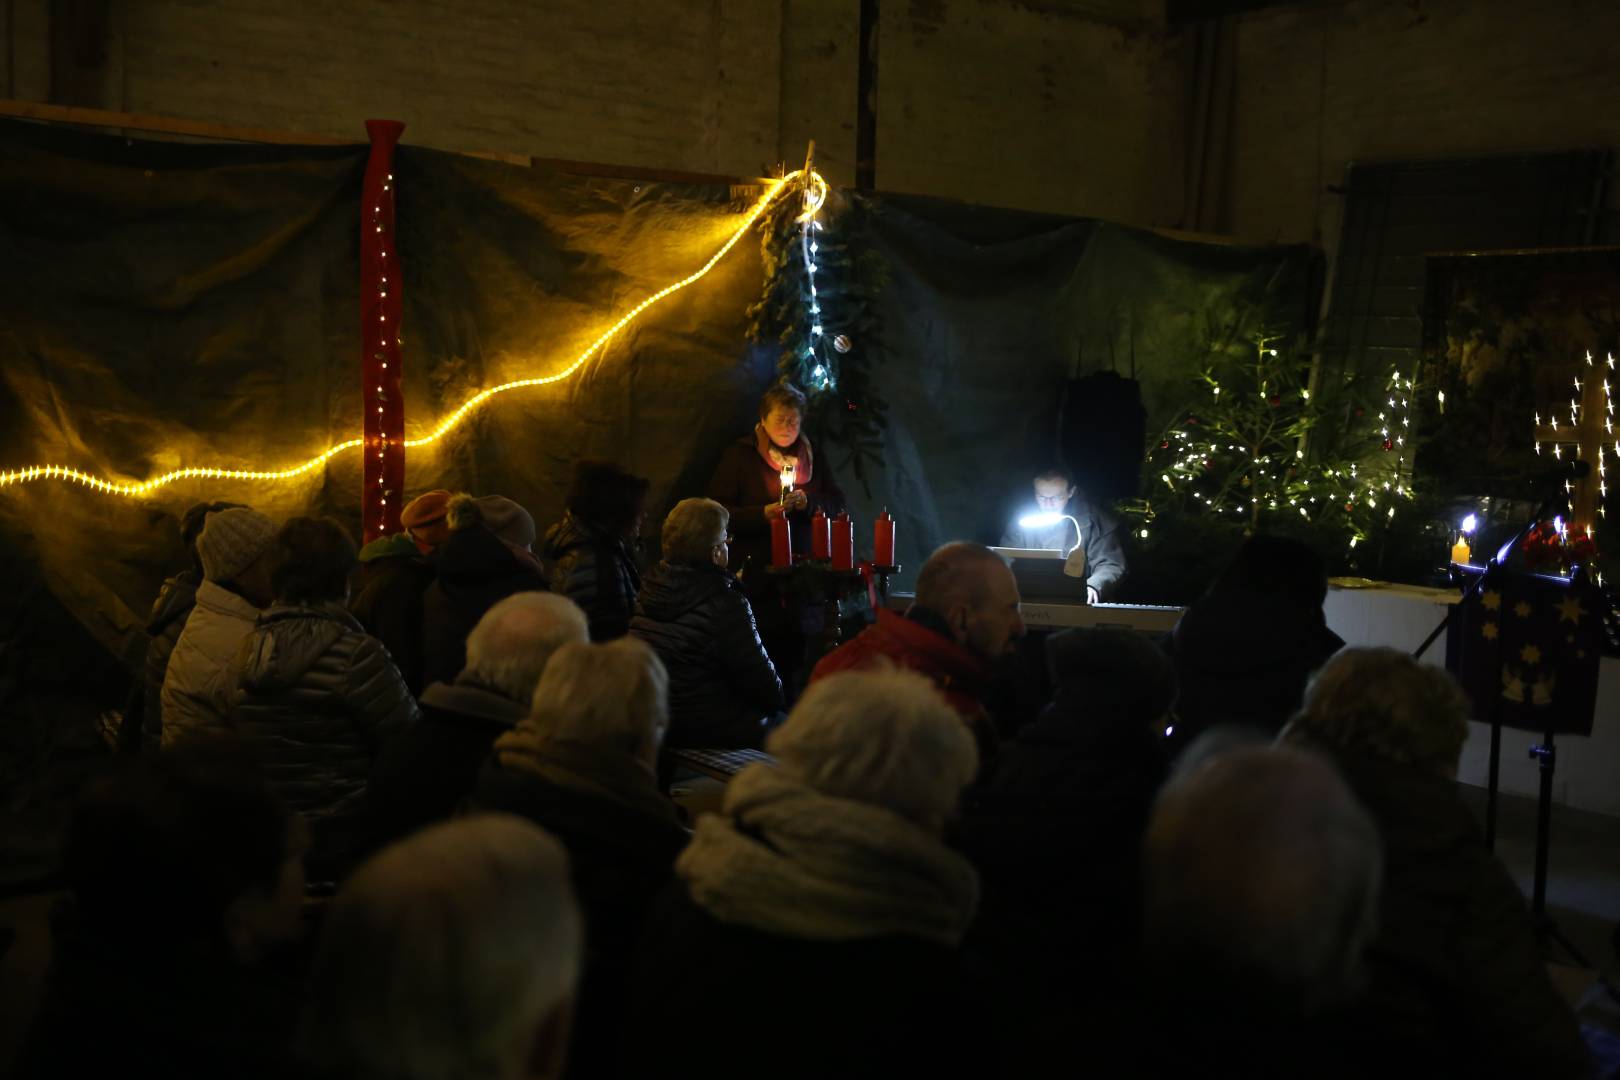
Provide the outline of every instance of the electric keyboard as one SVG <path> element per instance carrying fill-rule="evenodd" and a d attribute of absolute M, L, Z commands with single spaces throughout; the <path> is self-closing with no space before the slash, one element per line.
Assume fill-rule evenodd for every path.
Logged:
<path fill-rule="evenodd" d="M 1030 629 L 1047 627 L 1058 628 L 1085 627 L 1127 629 L 1148 633 L 1171 632 L 1186 608 L 1173 606 L 1101 603 L 1089 605 L 1026 599 L 1020 607 L 1023 620 Z"/>
<path fill-rule="evenodd" d="M 1023 620 L 1029 629 L 1065 629 L 1075 627 L 1094 627 L 1127 629 L 1147 633 L 1167 633 L 1172 631 L 1186 608 L 1177 606 L 1101 603 L 1091 605 L 1037 598 L 1023 600 L 1020 608 Z M 914 600 L 914 594 L 896 592 L 889 597 L 888 608 L 902 615 Z"/>

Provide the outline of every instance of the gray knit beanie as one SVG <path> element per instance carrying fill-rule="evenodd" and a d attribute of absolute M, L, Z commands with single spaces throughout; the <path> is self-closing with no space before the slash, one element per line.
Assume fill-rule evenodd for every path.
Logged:
<path fill-rule="evenodd" d="M 517 502 L 499 495 L 482 496 L 476 500 L 486 526 L 502 540 L 517 547 L 531 549 L 537 537 L 536 525 L 531 514 Z"/>
<path fill-rule="evenodd" d="M 271 546 L 277 533 L 277 526 L 267 516 L 248 508 L 232 508 L 208 514 L 196 544 L 205 579 L 216 583 L 232 581 L 256 562 Z"/>

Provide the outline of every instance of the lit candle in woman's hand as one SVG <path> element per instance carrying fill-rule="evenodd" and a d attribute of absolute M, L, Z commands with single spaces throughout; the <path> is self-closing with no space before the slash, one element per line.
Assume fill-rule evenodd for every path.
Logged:
<path fill-rule="evenodd" d="M 779 476 L 781 488 L 780 501 L 785 504 L 794 487 L 795 477 L 795 466 L 786 464 L 781 470 Z"/>

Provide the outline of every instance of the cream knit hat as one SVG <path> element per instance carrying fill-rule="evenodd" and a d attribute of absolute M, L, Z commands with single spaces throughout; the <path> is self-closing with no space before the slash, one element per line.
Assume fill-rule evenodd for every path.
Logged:
<path fill-rule="evenodd" d="M 206 580 L 217 583 L 233 580 L 256 562 L 272 544 L 277 532 L 276 524 L 263 514 L 248 508 L 233 508 L 208 514 L 196 546 Z"/>

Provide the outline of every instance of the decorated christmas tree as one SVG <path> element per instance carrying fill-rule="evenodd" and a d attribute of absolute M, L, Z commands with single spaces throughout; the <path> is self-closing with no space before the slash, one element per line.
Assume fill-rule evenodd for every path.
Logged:
<path fill-rule="evenodd" d="M 1155 524 L 1201 518 L 1228 523 L 1222 533 L 1239 526 L 1242 533 L 1279 532 L 1318 539 L 1339 538 L 1349 563 L 1357 546 L 1386 530 L 1411 497 L 1409 411 L 1416 388 L 1413 379 L 1395 371 L 1383 382 L 1382 393 L 1350 383 L 1324 391 L 1314 385 L 1311 361 L 1283 335 L 1261 334 L 1244 351 L 1215 349 L 1201 373 L 1196 396 L 1149 448 L 1142 499 L 1125 508 L 1135 515 L 1137 540 L 1151 544 Z"/>

